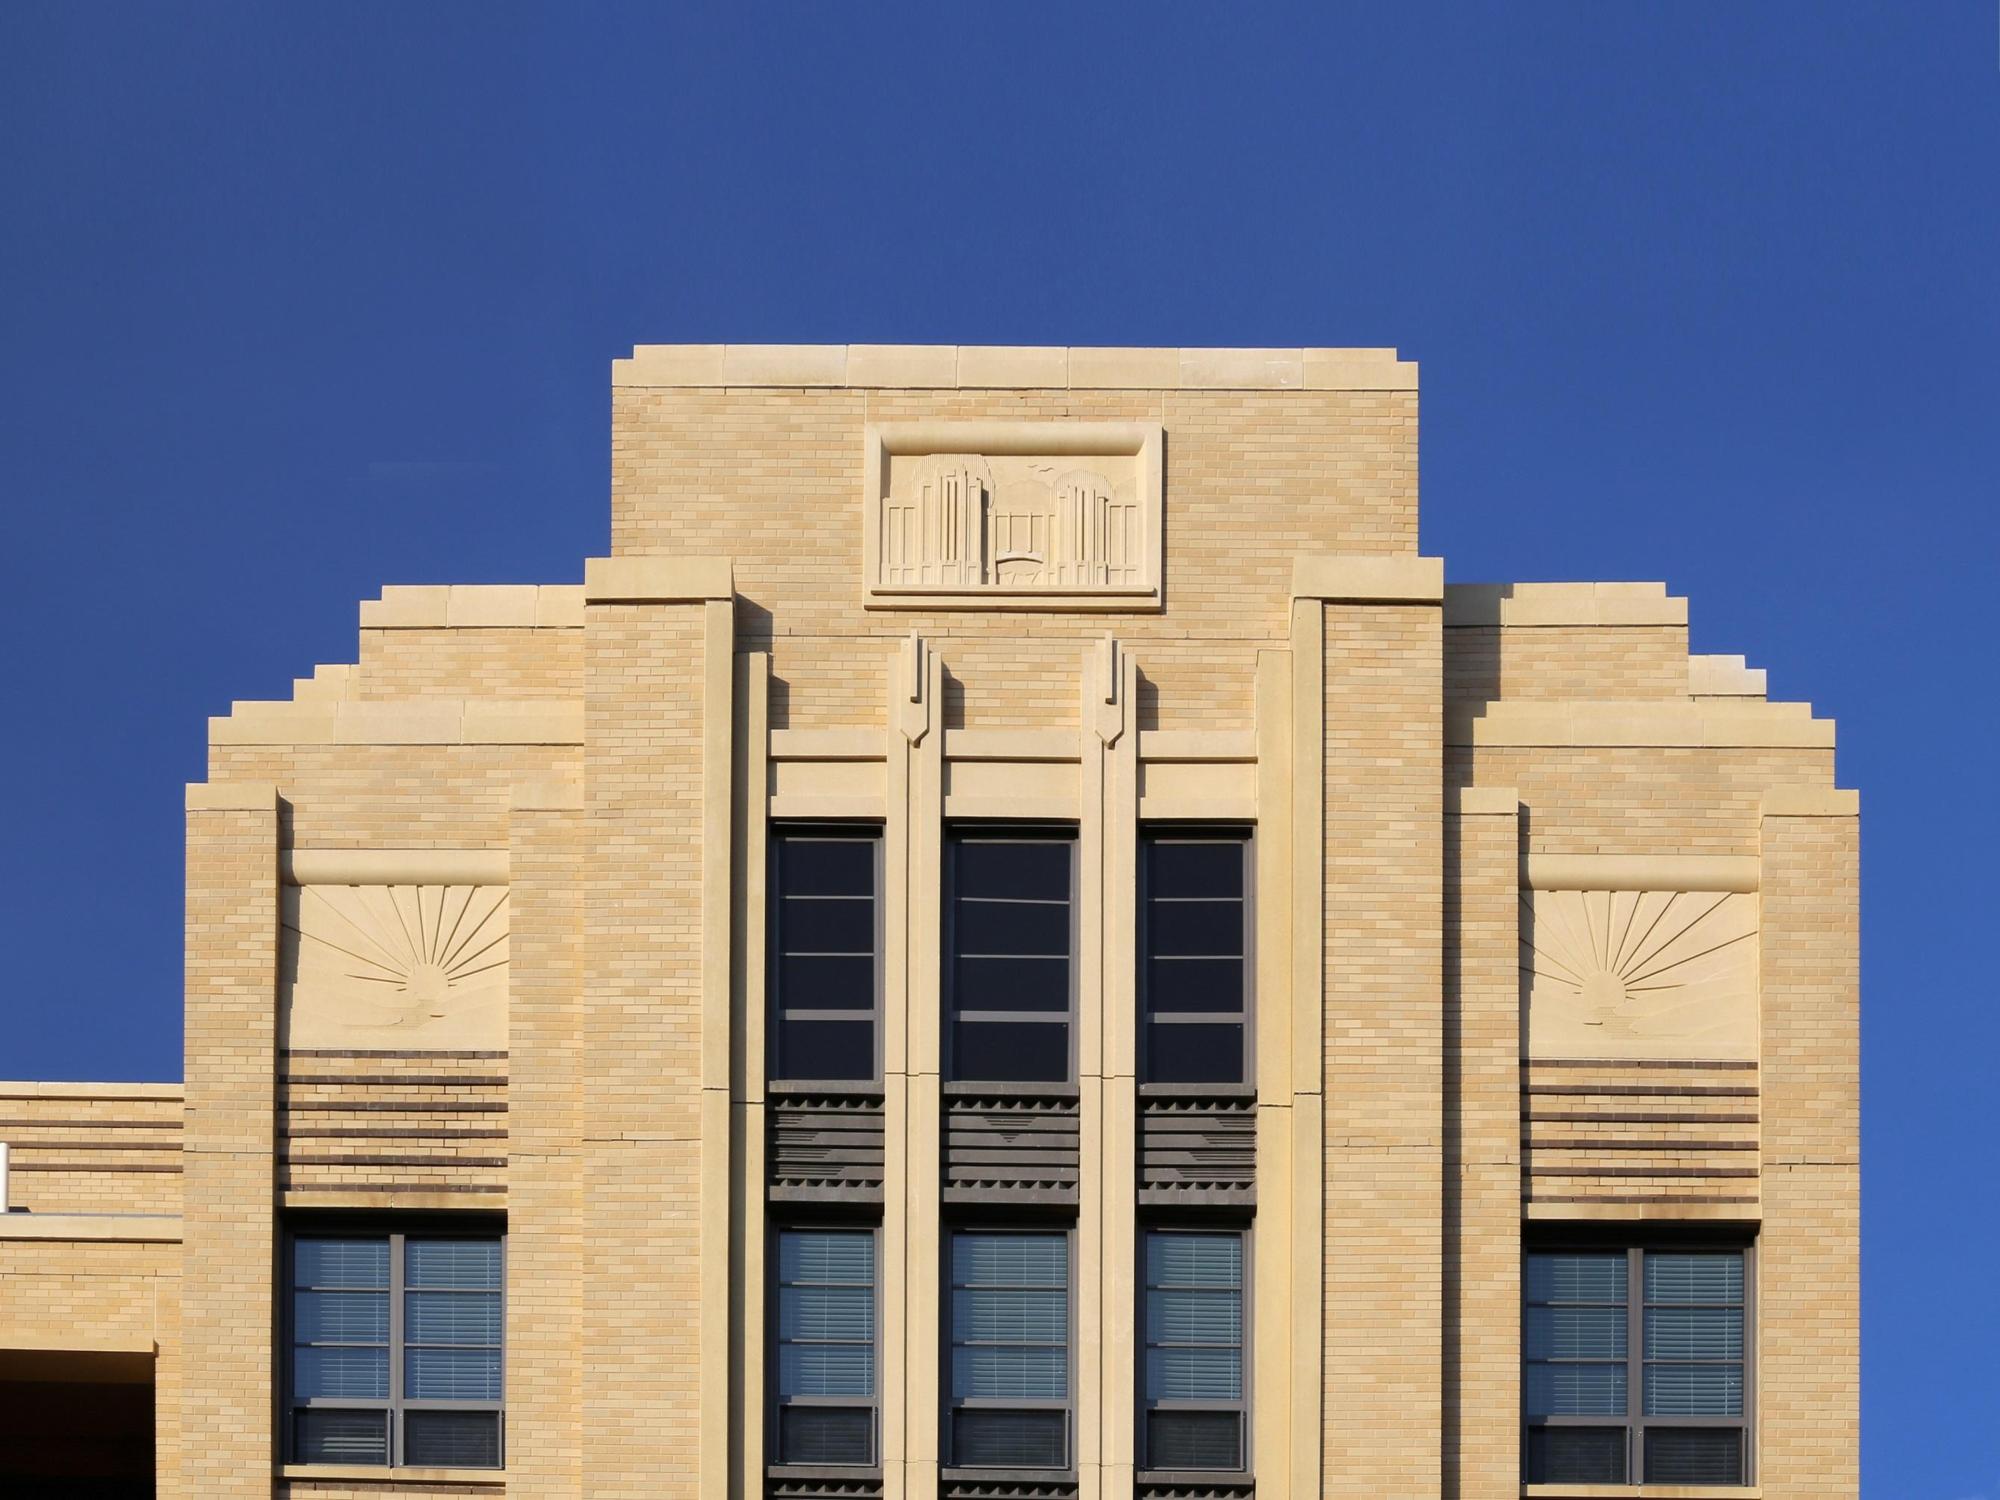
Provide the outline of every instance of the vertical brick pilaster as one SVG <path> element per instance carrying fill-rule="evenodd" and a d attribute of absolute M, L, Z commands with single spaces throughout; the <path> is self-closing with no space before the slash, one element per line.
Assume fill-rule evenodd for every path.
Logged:
<path fill-rule="evenodd" d="M 1859 846 L 1858 803 L 1851 792 L 1811 792 L 1767 797 L 1762 824 L 1761 876 L 1762 1182 L 1764 1221 L 1758 1256 L 1759 1477 L 1767 1500 L 1843 1500 L 1858 1493 L 1859 1352 L 1858 923 Z"/>
<path fill-rule="evenodd" d="M 1519 1485 L 1520 1368 L 1518 1346 L 1521 1205 L 1519 1019 L 1519 798 L 1512 788 L 1461 791 L 1445 820 L 1444 1066 L 1445 1139 L 1442 1495 L 1448 1500 L 1514 1495 Z"/>
<path fill-rule="evenodd" d="M 181 1334 L 184 1368 L 197 1374 L 181 1386 L 181 1494 L 203 1497 L 270 1496 L 276 1455 L 274 1369 L 276 998 L 279 926 L 279 827 L 276 789 L 269 784 L 215 783 L 188 787 L 187 813 L 185 996 L 186 1109 L 183 1154 L 185 1204 Z"/>

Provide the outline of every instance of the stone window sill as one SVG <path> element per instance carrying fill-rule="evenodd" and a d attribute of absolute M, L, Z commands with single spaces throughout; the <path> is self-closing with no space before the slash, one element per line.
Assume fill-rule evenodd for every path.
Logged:
<path fill-rule="evenodd" d="M 1755 1485 L 1732 1486 L 1529 1484 L 1522 1487 L 1521 1494 L 1525 1500 L 1761 1500 L 1761 1488 Z"/>
<path fill-rule="evenodd" d="M 394 1467 L 362 1465 L 288 1464 L 279 1469 L 279 1477 L 287 1479 L 343 1481 L 371 1481 L 381 1483 L 408 1483 L 423 1482 L 504 1486 L 507 1478 L 503 1469 L 474 1469 L 423 1467 Z"/>

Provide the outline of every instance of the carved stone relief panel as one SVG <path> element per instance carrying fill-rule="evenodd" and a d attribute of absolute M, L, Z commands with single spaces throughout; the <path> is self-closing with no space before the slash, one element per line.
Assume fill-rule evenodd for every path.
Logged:
<path fill-rule="evenodd" d="M 292 1048 L 501 1050 L 507 1047 L 508 890 L 504 885 L 339 885 L 284 886 L 280 1024 L 283 1044 Z"/>
<path fill-rule="evenodd" d="M 1744 892 L 1551 890 L 1524 891 L 1521 933 L 1524 1051 L 1529 1058 L 1754 1060 L 1758 1057 L 1758 897 Z"/>
<path fill-rule="evenodd" d="M 870 607 L 954 607 L 1148 609 L 1160 604 L 1162 435 L 1157 423 L 921 422 L 870 425 L 866 433 L 864 504 L 865 595 Z"/>

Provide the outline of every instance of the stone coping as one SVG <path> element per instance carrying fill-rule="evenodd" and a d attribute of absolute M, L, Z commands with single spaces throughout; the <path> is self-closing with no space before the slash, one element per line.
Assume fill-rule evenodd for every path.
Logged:
<path fill-rule="evenodd" d="M 1668 594 L 1663 582 L 1516 582 L 1447 584 L 1443 589 L 1444 623 L 1447 627 L 1514 626 L 1687 626 L 1688 600 Z"/>
<path fill-rule="evenodd" d="M 0 1215 L 0 1240 L 77 1241 L 110 1241 L 155 1243 L 180 1243 L 183 1237 L 180 1215 L 144 1214 L 37 1212 L 15 1210 Z M 67 1335 L 60 1347 L 76 1348 Z"/>
<path fill-rule="evenodd" d="M 613 388 L 709 387 L 748 388 L 1255 390 L 1417 390 L 1417 365 L 1387 348 L 1227 348 L 902 345 L 664 344 L 635 346 L 632 356 L 612 362 Z"/>
<path fill-rule="evenodd" d="M 148 1100 L 181 1100 L 184 1096 L 184 1084 L 170 1082 L 52 1082 L 0 1080 L 0 1099 L 58 1098 L 75 1099 Z"/>

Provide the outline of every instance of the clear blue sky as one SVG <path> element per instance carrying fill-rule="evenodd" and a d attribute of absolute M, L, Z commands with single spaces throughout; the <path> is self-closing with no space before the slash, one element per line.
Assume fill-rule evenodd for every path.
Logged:
<path fill-rule="evenodd" d="M 2000 20 L 1993 4 L 1166 6 L 1144 14 L 1074 7 L 340 5 L 0 4 L 0 563 L 8 646 L 0 758 L 12 804 L 0 877 L 0 1078 L 178 1077 L 182 783 L 201 777 L 204 718 L 355 653 L 356 601 L 388 582 L 572 580 L 607 545 L 608 361 L 636 341 L 1394 345 L 1423 362 L 1423 542 L 1458 579 L 1662 579 L 1692 599 L 1694 650 L 1748 653 L 1774 691 L 1840 720 L 1840 781 L 1864 791 L 1868 1495 L 2000 1500 L 1993 969 L 1996 697 L 1990 631 L 2000 536 Z"/>

